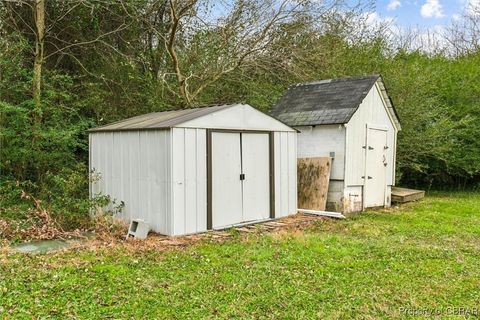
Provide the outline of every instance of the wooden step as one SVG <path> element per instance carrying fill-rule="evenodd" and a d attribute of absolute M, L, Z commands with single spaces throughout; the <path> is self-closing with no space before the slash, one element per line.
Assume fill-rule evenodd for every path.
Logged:
<path fill-rule="evenodd" d="M 391 198 L 392 202 L 401 203 L 403 203 L 410 202 L 422 199 L 425 195 L 425 191 L 421 190 L 417 190 L 404 188 L 396 187 L 392 187 L 391 196 Z"/>

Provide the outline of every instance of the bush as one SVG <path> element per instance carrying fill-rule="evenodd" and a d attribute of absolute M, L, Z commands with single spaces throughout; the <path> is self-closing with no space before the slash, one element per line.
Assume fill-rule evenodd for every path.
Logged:
<path fill-rule="evenodd" d="M 89 175 L 88 169 L 83 163 L 78 163 L 74 168 L 61 170 L 57 175 L 50 172 L 45 172 L 45 178 L 42 184 L 38 185 L 31 182 L 21 182 L 9 180 L 3 182 L 0 188 L 0 237 L 15 239 L 45 239 L 73 233 L 80 234 L 80 230 L 101 231 L 116 229 L 116 224 L 112 217 L 123 209 L 123 203 L 117 203 L 107 195 L 97 194 L 90 197 L 88 193 L 89 177 L 95 179 L 95 175 Z"/>

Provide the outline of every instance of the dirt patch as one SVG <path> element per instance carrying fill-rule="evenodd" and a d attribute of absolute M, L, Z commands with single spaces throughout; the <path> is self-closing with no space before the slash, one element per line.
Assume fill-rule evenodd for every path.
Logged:
<path fill-rule="evenodd" d="M 302 230 L 310 226 L 317 221 L 327 220 L 327 218 L 315 215 L 303 214 L 299 214 L 261 223 L 246 225 L 224 230 L 216 230 L 198 234 L 174 237 L 169 237 L 156 234 L 150 234 L 147 239 L 142 241 L 131 239 L 121 242 L 127 249 L 142 250 L 166 250 L 174 248 L 184 248 L 201 241 L 209 241 L 222 242 L 234 237 L 243 236 L 254 234 L 261 234 L 282 232 L 285 233 Z"/>
<path fill-rule="evenodd" d="M 216 230 L 198 234 L 183 236 L 171 237 L 150 233 L 147 239 L 143 240 L 137 240 L 133 238 L 125 239 L 125 233 L 116 232 L 112 233 L 105 232 L 109 228 L 101 228 L 102 232 L 100 232 L 90 239 L 86 239 L 78 242 L 67 248 L 56 251 L 53 254 L 74 250 L 93 250 L 93 251 L 111 248 L 122 249 L 135 254 L 150 251 L 154 251 L 161 252 L 165 251 L 183 249 L 202 241 L 214 241 L 220 243 L 236 237 L 244 237 L 255 234 L 279 234 L 274 237 L 284 237 L 293 232 L 299 233 L 304 229 L 316 222 L 328 219 L 324 217 L 299 213 L 299 214 L 261 223 L 246 225 L 225 230 Z"/>

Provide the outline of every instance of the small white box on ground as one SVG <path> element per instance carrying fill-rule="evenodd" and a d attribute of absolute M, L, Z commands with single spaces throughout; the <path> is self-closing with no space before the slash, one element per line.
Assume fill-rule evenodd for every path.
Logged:
<path fill-rule="evenodd" d="M 140 219 L 135 219 L 131 221 L 127 235 L 127 239 L 131 236 L 132 236 L 137 239 L 141 239 L 142 240 L 147 238 L 150 228 L 148 224 L 144 221 Z"/>

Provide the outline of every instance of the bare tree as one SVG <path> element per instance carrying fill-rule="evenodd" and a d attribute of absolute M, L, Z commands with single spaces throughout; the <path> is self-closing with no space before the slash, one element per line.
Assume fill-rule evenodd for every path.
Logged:
<path fill-rule="evenodd" d="M 191 106 L 203 91 L 228 74 L 242 68 L 258 64 L 257 57 L 270 46 L 275 36 L 281 36 L 274 32 L 283 24 L 287 23 L 299 15 L 319 11 L 327 1 L 316 1 L 314 11 L 311 1 L 285 0 L 247 0 L 202 2 L 197 0 L 168 0 L 167 6 L 169 14 L 164 25 L 154 25 L 151 18 L 145 15 L 144 20 L 154 34 L 159 46 L 164 46 L 166 54 L 164 68 L 158 68 L 157 78 L 168 91 L 184 101 L 187 106 Z"/>
<path fill-rule="evenodd" d="M 113 29 L 100 34 L 93 34 L 89 39 L 81 39 L 62 37 L 62 32 L 67 33 L 73 28 L 55 28 L 62 23 L 69 22 L 75 15 L 75 10 L 81 8 L 88 10 L 108 10 L 109 6 L 115 3 L 120 8 L 126 8 L 121 1 L 95 0 L 65 0 L 61 1 L 49 0 L 3 0 L 0 4 L 3 22 L 1 26 L 3 33 L 15 31 L 31 41 L 33 49 L 32 90 L 35 112 L 35 123 L 41 121 L 41 98 L 42 70 L 45 63 L 48 59 L 69 55 L 79 63 L 81 63 L 72 53 L 75 48 L 101 43 L 113 50 L 116 49 L 103 40 L 107 37 L 127 28 L 127 23 L 123 20 Z"/>
<path fill-rule="evenodd" d="M 480 6 L 475 6 L 471 5 L 463 15 L 452 22 L 448 29 L 446 40 L 450 45 L 455 55 L 460 55 L 467 54 L 471 52 L 478 52 L 480 48 Z"/>
<path fill-rule="evenodd" d="M 33 78 L 32 82 L 33 87 L 32 92 L 37 118 L 41 110 L 41 80 L 42 66 L 44 59 L 44 47 L 45 25 L 45 0 L 35 0 L 33 6 L 35 25 L 35 52 L 34 57 Z"/>

